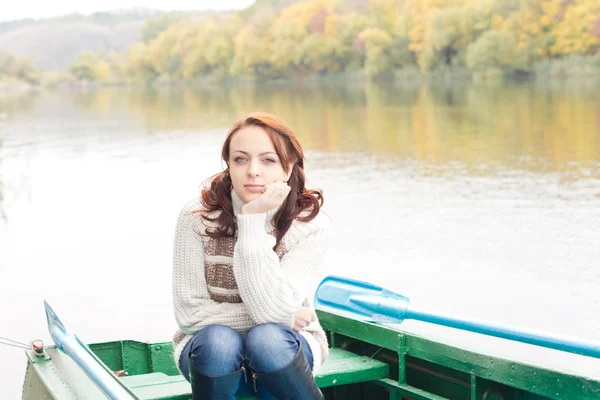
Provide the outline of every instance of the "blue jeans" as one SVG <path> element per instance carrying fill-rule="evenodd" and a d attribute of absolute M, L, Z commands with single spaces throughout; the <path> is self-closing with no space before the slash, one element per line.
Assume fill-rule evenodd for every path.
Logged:
<path fill-rule="evenodd" d="M 296 354 L 300 342 L 308 364 L 313 367 L 313 358 L 311 350 L 305 338 L 287 326 L 272 323 L 258 325 L 251 329 L 245 337 L 241 335 L 230 327 L 222 325 L 210 325 L 200 330 L 186 345 L 180 358 L 180 368 L 185 378 L 189 381 L 189 357 L 199 371 L 206 375 L 215 377 L 225 375 L 239 370 L 243 363 L 249 370 L 247 374 L 247 381 L 243 380 L 236 394 L 239 397 L 251 395 L 263 400 L 269 400 L 273 399 L 257 379 L 256 384 L 257 392 L 254 392 L 252 376 L 251 372 L 262 373 L 274 372 L 288 365 Z"/>

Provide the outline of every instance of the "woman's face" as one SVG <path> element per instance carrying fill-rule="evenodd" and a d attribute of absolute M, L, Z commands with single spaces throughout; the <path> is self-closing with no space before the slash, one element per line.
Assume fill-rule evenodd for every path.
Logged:
<path fill-rule="evenodd" d="M 247 203 L 257 198 L 262 194 L 265 185 L 278 181 L 287 181 L 291 172 L 291 165 L 289 169 L 290 174 L 285 172 L 270 137 L 263 128 L 256 126 L 247 126 L 234 133 L 229 144 L 229 169 L 234 190 L 243 201 Z"/>

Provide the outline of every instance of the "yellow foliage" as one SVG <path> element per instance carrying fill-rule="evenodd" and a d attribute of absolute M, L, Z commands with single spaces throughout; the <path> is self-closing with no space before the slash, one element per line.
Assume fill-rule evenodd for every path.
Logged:
<path fill-rule="evenodd" d="M 548 22 L 554 18 L 553 11 L 555 7 L 550 3 L 556 0 L 524 0 L 521 4 L 520 9 L 507 17 L 502 28 L 514 33 L 518 39 L 517 48 L 522 49 L 531 48 L 533 52 L 540 60 L 548 56 L 548 45 L 551 40 L 548 36 L 547 29 Z"/>
<path fill-rule="evenodd" d="M 590 31 L 593 25 L 600 15 L 600 0 L 574 0 L 556 14 L 561 19 L 552 26 L 551 31 L 555 39 L 554 43 L 550 48 L 551 54 L 557 56 L 563 56 L 575 53 L 584 54 L 590 54 L 596 51 L 600 46 L 597 39 L 593 36 Z"/>
<path fill-rule="evenodd" d="M 492 29 L 497 30 L 501 30 L 505 23 L 505 19 L 502 16 L 498 15 L 494 15 L 493 17 L 492 15 L 492 20 L 491 25 Z"/>
<path fill-rule="evenodd" d="M 324 35 L 326 36 L 333 37 L 340 36 L 343 30 L 344 18 L 340 15 L 336 14 L 332 14 L 327 17 L 325 22 Z"/>
<path fill-rule="evenodd" d="M 186 24 L 185 22 L 180 24 L 174 25 L 169 28 L 165 31 L 159 34 L 157 38 L 148 45 L 147 54 L 146 53 L 147 60 L 159 74 L 164 74 L 166 71 L 167 63 L 172 55 L 180 36 L 185 30 L 180 25 Z"/>
<path fill-rule="evenodd" d="M 128 72 L 132 74 L 144 68 L 144 66 L 146 63 L 146 52 L 147 46 L 143 42 L 139 42 L 130 47 L 128 51 L 126 60 L 127 68 Z"/>
<path fill-rule="evenodd" d="M 274 21 L 272 29 L 282 32 L 286 32 L 297 33 L 298 26 L 302 26 L 307 27 L 309 21 L 314 14 L 322 9 L 326 10 L 328 12 L 332 12 L 340 2 L 340 0 L 334 0 L 330 1 L 326 0 L 314 0 L 312 1 L 307 1 L 294 4 L 288 7 L 282 11 L 278 18 Z M 286 25 L 294 25 L 289 32 L 287 29 Z"/>
<path fill-rule="evenodd" d="M 362 39 L 367 43 L 367 48 L 371 47 L 380 46 L 386 46 L 392 43 L 392 38 L 389 34 L 382 30 L 377 28 L 369 28 L 361 32 L 359 36 Z"/>
<path fill-rule="evenodd" d="M 410 40 L 409 49 L 413 51 L 417 54 L 417 61 L 420 67 L 424 68 L 426 63 L 425 59 L 435 51 L 435 41 L 433 27 L 433 22 L 439 13 L 445 10 L 457 7 L 462 7 L 473 14 L 485 15 L 491 13 L 492 9 L 492 0 L 407 0 L 405 10 L 411 17 L 411 28 L 408 34 Z M 479 29 L 475 25 L 463 28 L 469 31 Z"/>
<path fill-rule="evenodd" d="M 122 71 L 154 77 L 163 74 L 187 79 L 217 71 L 227 74 L 252 74 L 276 76 L 291 76 L 297 73 L 318 73 L 365 68 L 371 71 L 386 72 L 416 63 L 423 69 L 445 68 L 450 65 L 464 66 L 469 47 L 488 31 L 510 32 L 515 65 L 509 67 L 528 72 L 536 61 L 575 54 L 591 54 L 600 49 L 598 39 L 589 31 L 600 14 L 600 0 L 361 0 L 357 9 L 349 0 L 307 0 L 295 3 L 281 10 L 257 7 L 255 13 L 226 16 L 215 16 L 195 21 L 183 20 L 169 27 L 148 44 L 139 43 L 128 50 L 125 64 L 114 57 L 102 59 L 107 63 L 96 65 L 97 57 L 88 62 L 84 56 L 82 73 L 91 69 L 102 77 L 123 75 Z"/>
<path fill-rule="evenodd" d="M 545 0 L 541 6 L 543 10 L 543 14 L 540 19 L 540 22 L 543 27 L 549 27 L 553 24 L 555 19 L 560 12 L 562 8 L 561 4 L 563 0 Z"/>
<path fill-rule="evenodd" d="M 110 65 L 105 61 L 103 59 L 99 59 L 93 66 L 93 72 L 96 78 L 96 80 L 102 81 L 106 81 L 110 79 L 112 74 Z"/>
<path fill-rule="evenodd" d="M 252 27 L 246 25 L 234 38 L 234 57 L 230 71 L 231 75 L 235 75 L 254 72 L 256 68 L 269 62 L 270 58 L 270 48 L 268 39 L 265 35 L 261 35 Z"/>
<path fill-rule="evenodd" d="M 369 0 L 369 5 L 377 23 L 378 27 L 388 31 L 392 31 L 396 24 L 398 16 L 403 12 L 403 5 L 397 0 Z"/>
<path fill-rule="evenodd" d="M 271 45 L 271 54 L 270 61 L 275 67 L 284 69 L 296 65 L 296 49 L 301 45 L 305 38 L 311 34 L 309 30 L 309 24 L 312 19 L 320 14 L 328 14 L 332 13 L 340 2 L 339 0 L 330 1 L 326 0 L 314 0 L 294 4 L 283 10 L 273 23 L 270 29 L 269 33 L 272 40 Z"/>

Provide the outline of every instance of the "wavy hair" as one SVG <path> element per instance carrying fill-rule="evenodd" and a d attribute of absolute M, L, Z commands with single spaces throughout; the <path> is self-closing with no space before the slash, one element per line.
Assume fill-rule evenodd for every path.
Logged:
<path fill-rule="evenodd" d="M 263 128 L 271 140 L 285 172 L 289 173 L 289 165 L 293 163 L 291 175 L 287 182 L 291 190 L 284 202 L 274 216 L 272 222 L 275 229 L 277 246 L 295 219 L 303 222 L 307 222 L 315 218 L 323 204 L 324 200 L 322 190 L 318 189 L 309 190 L 305 188 L 304 160 L 303 150 L 297 138 L 288 124 L 283 119 L 271 114 L 259 112 L 250 114 L 236 122 L 230 130 L 223 144 L 221 155 L 222 159 L 228 166 L 225 170 L 209 178 L 204 182 L 200 200 L 203 206 L 202 213 L 203 218 L 211 222 L 216 223 L 217 227 L 205 230 L 207 235 L 214 238 L 233 236 L 236 230 L 231 196 L 232 184 L 229 169 L 230 143 L 233 135 L 241 129 L 250 126 L 255 126 Z M 216 211 L 221 211 L 215 218 L 208 216 Z M 311 211 L 306 215 L 299 216 L 305 210 Z"/>

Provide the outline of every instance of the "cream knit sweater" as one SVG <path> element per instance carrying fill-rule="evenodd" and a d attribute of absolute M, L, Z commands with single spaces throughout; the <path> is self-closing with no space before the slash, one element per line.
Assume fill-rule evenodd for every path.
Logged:
<path fill-rule="evenodd" d="M 272 233 L 272 218 L 278 209 L 272 210 L 265 214 L 241 214 L 241 209 L 245 203 L 232 190 L 232 202 L 237 223 L 237 236 L 233 256 L 233 271 L 242 303 L 217 302 L 211 299 L 205 276 L 205 251 L 202 238 L 207 228 L 215 225 L 201 218 L 200 213 L 191 213 L 202 208 L 198 197 L 187 203 L 181 210 L 175 233 L 172 282 L 174 313 L 179 328 L 174 337 L 174 356 L 177 367 L 184 347 L 194 334 L 204 327 L 213 324 L 227 325 L 242 334 L 247 333 L 254 326 L 265 323 L 280 323 L 292 328 L 294 315 L 300 306 L 313 307 L 311 292 L 321 275 L 322 261 L 330 242 L 331 232 L 331 223 L 329 218 L 321 212 L 310 222 L 293 221 L 282 240 L 284 255 L 280 258 L 273 249 L 276 240 Z M 328 354 L 327 338 L 317 320 L 300 332 L 307 339 L 313 355 L 313 374 L 317 373 Z"/>

